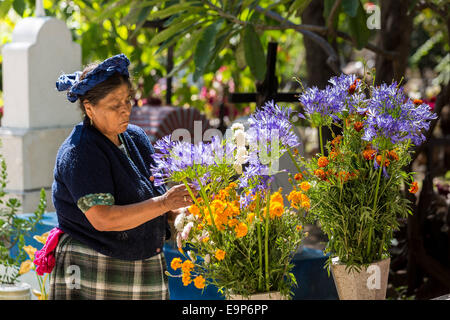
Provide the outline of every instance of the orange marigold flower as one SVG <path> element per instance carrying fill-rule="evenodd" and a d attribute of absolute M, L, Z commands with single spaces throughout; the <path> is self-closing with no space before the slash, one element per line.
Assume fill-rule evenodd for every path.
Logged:
<path fill-rule="evenodd" d="M 319 167 L 324 168 L 322 167 L 326 167 L 329 163 L 329 162 L 327 158 L 328 157 L 322 156 L 320 158 L 319 156 L 318 163 L 317 161 Z"/>
<path fill-rule="evenodd" d="M 418 190 L 419 189 L 418 184 L 416 181 L 414 181 L 411 186 L 409 190 L 409 192 L 415 194 Z"/>
<path fill-rule="evenodd" d="M 354 124 L 354 129 L 358 132 L 359 132 L 363 129 L 364 125 L 364 123 L 360 121 L 356 121 Z"/>
<path fill-rule="evenodd" d="M 203 276 L 200 275 L 198 276 L 194 279 L 194 286 L 199 289 L 203 289 L 205 286 L 205 280 Z"/>
<path fill-rule="evenodd" d="M 235 228 L 235 230 L 237 238 L 241 238 L 248 234 L 248 228 L 246 224 L 244 223 L 239 223 Z"/>
<path fill-rule="evenodd" d="M 305 194 L 301 193 L 303 194 L 300 194 L 300 201 L 303 202 L 307 201 L 308 202 L 310 201 L 309 197 Z"/>
<path fill-rule="evenodd" d="M 252 223 L 253 219 L 254 219 L 255 215 L 254 213 L 249 213 L 246 220 L 247 220 L 248 223 Z"/>
<path fill-rule="evenodd" d="M 363 155 L 364 159 L 369 160 L 375 159 L 374 158 L 376 154 L 376 150 L 372 149 L 367 149 L 363 151 Z"/>
<path fill-rule="evenodd" d="M 182 276 L 182 281 L 184 286 L 188 286 L 192 281 L 191 276 L 190 278 L 190 273 L 183 273 Z"/>
<path fill-rule="evenodd" d="M 297 225 L 296 227 L 296 231 L 301 231 L 302 229 L 302 225 Z"/>
<path fill-rule="evenodd" d="M 229 187 L 234 189 L 237 188 L 237 184 L 233 182 L 231 182 L 230 184 L 229 182 Z"/>
<path fill-rule="evenodd" d="M 172 259 L 171 263 L 171 267 L 173 270 L 177 270 L 177 269 L 181 268 L 182 264 L 182 260 L 179 258 L 175 258 L 173 259 Z"/>
<path fill-rule="evenodd" d="M 339 144 L 340 144 L 340 143 L 343 138 L 341 135 L 337 135 L 331 142 L 332 145 L 335 146 Z"/>
<path fill-rule="evenodd" d="M 337 158 L 338 154 L 336 151 L 331 151 L 329 155 L 329 159 L 333 160 Z"/>
<path fill-rule="evenodd" d="M 352 84 L 352 86 L 351 84 L 348 90 L 348 92 L 350 95 L 354 94 L 354 93 L 356 89 L 356 84 Z"/>
<path fill-rule="evenodd" d="M 293 151 L 294 155 L 298 155 L 298 153 L 299 153 L 297 148 L 294 148 Z"/>
<path fill-rule="evenodd" d="M 216 259 L 220 261 L 224 259 L 226 254 L 227 253 L 223 250 L 219 249 L 217 249 L 215 253 L 215 255 Z"/>
<path fill-rule="evenodd" d="M 188 207 L 188 211 L 195 216 L 200 216 L 200 210 L 198 206 L 194 204 L 192 204 L 192 205 Z"/>
<path fill-rule="evenodd" d="M 388 155 L 391 160 L 395 160 L 398 161 L 399 159 L 399 157 L 395 150 L 390 150 L 392 151 L 389 151 Z"/>
<path fill-rule="evenodd" d="M 310 209 L 310 202 L 308 201 L 304 201 L 302 202 L 301 203 L 301 207 L 307 210 Z"/>
<path fill-rule="evenodd" d="M 300 189 L 305 192 L 309 190 L 311 186 L 310 186 L 309 182 L 305 181 L 300 184 Z"/>
<path fill-rule="evenodd" d="M 209 241 L 210 239 L 208 236 L 206 238 L 205 236 L 202 240 L 203 243 L 205 243 Z"/>
<path fill-rule="evenodd" d="M 272 194 L 270 200 L 271 204 L 272 202 L 276 202 L 279 203 L 283 205 L 284 203 L 283 197 L 281 193 L 280 192 L 276 192 Z"/>
<path fill-rule="evenodd" d="M 298 181 L 303 179 L 303 175 L 301 173 L 297 173 L 296 175 L 295 173 L 294 179 Z"/>
<path fill-rule="evenodd" d="M 239 221 L 240 220 L 234 219 L 230 219 L 228 222 L 228 226 L 230 227 L 234 227 L 234 226 L 238 225 Z"/>
<path fill-rule="evenodd" d="M 419 99 L 414 99 L 413 102 L 415 105 L 419 105 L 423 103 L 423 100 Z"/>
<path fill-rule="evenodd" d="M 194 269 L 194 265 L 192 261 L 190 260 L 185 260 L 181 265 L 182 272 L 185 273 L 189 273 Z"/>
<path fill-rule="evenodd" d="M 314 174 L 321 179 L 325 179 L 325 173 L 322 169 L 318 169 L 314 171 Z"/>
<path fill-rule="evenodd" d="M 284 209 L 284 205 L 278 202 L 273 202 L 275 203 L 271 203 L 269 209 L 270 218 L 281 217 L 283 213 Z"/>
<path fill-rule="evenodd" d="M 382 156 L 383 155 L 378 155 L 376 158 L 376 160 L 379 166 L 380 164 L 381 166 Z M 387 159 L 385 159 L 383 164 L 386 168 L 387 167 L 390 165 L 390 161 Z"/>

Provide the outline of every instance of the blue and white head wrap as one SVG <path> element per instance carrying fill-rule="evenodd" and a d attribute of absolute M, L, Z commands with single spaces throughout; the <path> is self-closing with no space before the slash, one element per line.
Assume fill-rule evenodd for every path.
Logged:
<path fill-rule="evenodd" d="M 129 59 L 122 53 L 105 60 L 94 69 L 87 73 L 84 79 L 80 81 L 79 79 L 82 73 L 81 71 L 77 71 L 72 74 L 62 74 L 58 79 L 56 83 L 56 87 L 58 91 L 64 91 L 68 90 L 67 95 L 68 100 L 73 103 L 77 101 L 79 97 L 83 95 L 98 84 L 104 81 L 117 72 L 125 76 L 129 77 L 128 67 L 130 63 Z"/>

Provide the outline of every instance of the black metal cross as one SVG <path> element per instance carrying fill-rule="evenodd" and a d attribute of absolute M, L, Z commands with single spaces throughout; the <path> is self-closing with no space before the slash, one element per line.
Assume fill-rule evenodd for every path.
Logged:
<path fill-rule="evenodd" d="M 282 93 L 278 93 L 278 80 L 276 76 L 276 59 L 278 42 L 269 42 L 268 47 L 268 52 L 266 60 L 267 67 L 264 82 L 257 81 L 256 84 L 257 93 L 229 93 L 229 103 L 243 103 L 256 102 L 258 108 L 263 105 L 268 101 L 274 100 L 276 102 L 298 102 L 299 93 L 294 92 Z"/>

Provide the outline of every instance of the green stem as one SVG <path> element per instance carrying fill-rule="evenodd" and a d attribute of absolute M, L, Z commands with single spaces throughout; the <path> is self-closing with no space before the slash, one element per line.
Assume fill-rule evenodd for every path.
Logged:
<path fill-rule="evenodd" d="M 292 161 L 296 167 L 299 173 L 301 172 L 301 169 L 294 157 L 293 154 L 292 154 L 290 149 L 288 149 L 288 153 Z"/>
<path fill-rule="evenodd" d="M 218 230 L 215 224 L 214 217 L 213 217 L 209 202 L 208 198 L 199 178 L 197 176 L 196 178 L 197 182 L 199 183 L 200 189 L 200 193 L 203 199 L 206 204 L 210 215 L 211 221 L 212 224 L 216 234 L 218 234 Z"/>
<path fill-rule="evenodd" d="M 373 208 L 373 212 L 375 218 L 378 196 L 378 194 L 380 183 L 382 170 L 384 165 L 385 157 L 385 153 L 383 150 L 382 155 L 382 159 L 380 164 L 379 169 L 377 180 L 377 184 L 376 186 L 374 199 Z M 369 256 L 371 249 L 372 238 L 373 228 L 374 227 L 370 226 L 369 231 L 368 242 L 367 251 L 367 255 Z M 374 160 L 375 162 L 376 160 L 376 156 Z"/>
<path fill-rule="evenodd" d="M 261 214 L 259 206 L 260 199 L 259 198 L 259 192 L 257 193 L 256 206 L 256 211 L 258 215 L 256 218 L 257 220 L 257 230 L 258 240 L 259 266 L 258 285 L 258 289 L 261 290 L 263 289 L 262 285 L 263 275 L 263 270 L 262 272 L 263 266 L 263 258 L 262 249 L 261 228 Z"/>
<path fill-rule="evenodd" d="M 269 218 L 270 198 L 270 192 L 268 188 L 266 207 L 265 228 L 265 269 L 266 287 L 266 291 L 268 292 L 270 291 L 269 276 L 269 249 L 268 245 L 269 239 L 269 222 L 270 216 Z"/>
<path fill-rule="evenodd" d="M 319 126 L 319 140 L 321 152 L 322 156 L 324 156 L 323 142 L 322 133 L 322 126 Z"/>

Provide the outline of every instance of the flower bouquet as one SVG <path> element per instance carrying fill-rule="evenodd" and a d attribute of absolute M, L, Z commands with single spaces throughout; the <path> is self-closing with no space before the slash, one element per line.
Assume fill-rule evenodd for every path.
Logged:
<path fill-rule="evenodd" d="M 299 191 L 295 201 L 300 198 L 303 205 L 294 207 L 286 204 L 281 190 L 271 192 L 271 184 L 274 174 L 278 172 L 278 161 L 284 152 L 296 147 L 299 143 L 288 118 L 292 111 L 287 108 L 282 109 L 273 104 L 267 104 L 260 110 L 251 115 L 249 121 L 250 127 L 246 133 L 242 124 L 234 124 L 225 140 L 213 135 L 210 143 L 201 142 L 195 145 L 184 141 L 178 142 L 170 140 L 170 136 L 166 136 L 155 143 L 156 152 L 154 157 L 157 164 L 153 169 L 156 184 L 172 182 L 185 184 L 194 202 L 184 214 L 179 214 L 175 220 L 177 245 L 184 258 L 174 258 L 170 263 L 169 275 L 181 277 L 182 282 L 186 286 L 193 282 L 196 288 L 203 289 L 210 284 L 217 286 L 220 292 L 230 299 L 250 298 L 259 293 L 267 293 L 272 298 L 289 298 L 291 294 L 291 286 L 297 283 L 294 275 L 290 272 L 293 266 L 291 260 L 303 237 L 302 222 L 304 212 L 310 206 L 305 184 L 304 192 Z M 194 185 L 200 196 L 196 197 L 188 185 Z"/>
<path fill-rule="evenodd" d="M 27 253 L 29 259 L 22 262 L 20 266 L 19 274 L 22 275 L 27 273 L 31 270 L 36 271 L 36 266 L 34 263 L 36 256 L 37 249 L 30 245 L 26 245 L 28 246 L 23 246 L 22 250 Z M 36 277 L 39 287 L 39 291 L 35 289 L 32 289 L 32 293 L 40 300 L 48 300 L 48 293 L 45 287 L 47 279 L 50 273 L 46 273 L 44 277 L 36 272 Z M 41 244 L 45 245 L 49 234 L 48 231 L 40 236 L 36 235 L 32 237 Z"/>
<path fill-rule="evenodd" d="M 421 144 L 425 139 L 422 131 L 428 129 L 430 120 L 437 118 L 422 101 L 409 99 L 397 83 L 376 86 L 368 84 L 352 75 L 343 75 L 330 79 L 330 85 L 323 90 L 312 88 L 305 89 L 299 100 L 304 108 L 304 115 L 299 115 L 309 120 L 314 127 L 318 127 L 320 136 L 322 127 L 338 126 L 342 134 L 332 136 L 333 140 L 323 145 L 320 137 L 321 153 L 308 160 L 290 154 L 299 167 L 305 166 L 300 178 L 310 182 L 311 188 L 308 194 L 311 200 L 310 221 L 318 220 L 322 229 L 329 239 L 324 253 L 330 252 L 331 256 L 327 263 L 328 270 L 332 270 L 335 282 L 341 299 L 384 299 L 386 290 L 389 267 L 389 250 L 394 231 L 399 227 L 398 219 L 407 217 L 410 212 L 408 201 L 402 195 L 402 189 L 405 184 L 410 186 L 409 191 L 414 193 L 418 190 L 417 182 L 413 181 L 412 174 L 404 171 L 405 166 L 411 161 L 410 152 L 411 146 Z M 353 274 L 353 278 L 362 277 L 360 283 L 355 284 L 346 277 Z M 369 268 L 372 264 L 380 262 L 376 267 Z M 324 146 L 329 154 L 324 154 Z"/>

